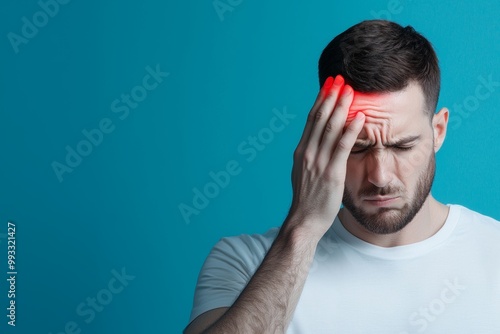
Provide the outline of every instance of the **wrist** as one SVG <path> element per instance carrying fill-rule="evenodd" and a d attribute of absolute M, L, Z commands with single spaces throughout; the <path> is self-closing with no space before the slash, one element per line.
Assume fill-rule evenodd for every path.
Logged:
<path fill-rule="evenodd" d="M 282 234 L 286 241 L 294 245 L 307 245 L 311 246 L 315 248 L 325 233 L 326 232 L 322 224 L 309 218 L 300 218 L 292 216 L 288 216 L 280 230 L 280 234 Z"/>

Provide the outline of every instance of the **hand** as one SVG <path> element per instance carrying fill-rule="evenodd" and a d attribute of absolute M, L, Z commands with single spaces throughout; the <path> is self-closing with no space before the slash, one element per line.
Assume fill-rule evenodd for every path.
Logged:
<path fill-rule="evenodd" d="M 365 116 L 359 111 L 353 121 L 344 129 L 350 106 L 353 100 L 354 92 L 350 85 L 345 85 L 342 76 L 338 75 L 334 81 L 331 76 L 326 80 L 309 114 L 305 128 L 299 143 L 294 153 L 294 160 L 292 175 L 293 201 L 285 225 L 291 227 L 298 225 L 305 227 L 308 231 L 321 238 L 331 226 L 339 210 L 343 195 L 346 173 L 346 164 L 351 150 L 364 124 Z"/>

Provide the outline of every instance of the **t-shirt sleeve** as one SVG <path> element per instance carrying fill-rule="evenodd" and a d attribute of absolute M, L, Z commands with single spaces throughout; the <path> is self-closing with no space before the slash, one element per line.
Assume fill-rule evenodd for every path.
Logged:
<path fill-rule="evenodd" d="M 265 235 L 243 235 L 235 237 L 222 238 L 212 249 L 201 268 L 194 296 L 193 307 L 189 322 L 193 321 L 197 317 L 203 313 L 210 310 L 221 307 L 230 307 L 237 298 L 257 269 L 271 245 L 279 229 L 275 228 L 270 230 Z"/>

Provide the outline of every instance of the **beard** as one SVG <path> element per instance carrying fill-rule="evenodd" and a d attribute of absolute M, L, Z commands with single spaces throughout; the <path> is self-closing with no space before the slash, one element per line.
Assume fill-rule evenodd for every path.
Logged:
<path fill-rule="evenodd" d="M 353 194 L 346 188 L 344 189 L 343 200 L 344 207 L 348 210 L 358 223 L 371 233 L 378 234 L 389 234 L 397 232 L 403 229 L 407 224 L 411 222 L 416 215 L 421 209 L 429 194 L 432 186 L 435 174 L 435 152 L 432 150 L 428 165 L 419 175 L 416 188 L 412 198 L 400 209 L 390 208 L 378 208 L 376 213 L 368 213 L 362 207 L 355 204 Z M 365 196 L 390 195 L 394 195 L 403 194 L 403 189 L 390 186 L 384 188 L 380 188 L 372 185 L 372 187 L 364 189 L 359 192 L 359 197 Z"/>

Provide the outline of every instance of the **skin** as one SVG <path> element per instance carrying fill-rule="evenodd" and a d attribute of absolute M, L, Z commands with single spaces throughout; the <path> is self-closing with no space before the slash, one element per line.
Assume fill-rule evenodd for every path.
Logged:
<path fill-rule="evenodd" d="M 433 116 L 431 122 L 425 111 L 425 99 L 420 86 L 416 83 L 411 83 L 402 91 L 380 94 L 365 94 L 356 92 L 350 108 L 346 124 L 350 123 L 350 117 L 361 110 L 366 116 L 364 126 L 355 143 L 347 162 L 347 172 L 343 200 L 345 208 L 340 210 L 339 218 L 346 229 L 354 235 L 365 241 L 379 246 L 388 247 L 404 245 L 421 241 L 435 234 L 444 223 L 448 214 L 448 207 L 434 199 L 430 193 L 435 169 L 435 154 L 440 148 L 445 138 L 449 112 L 445 107 Z M 399 198 L 383 206 L 376 206 L 369 199 L 377 195 Z M 416 138 L 409 141 L 400 142 L 401 138 Z"/>
<path fill-rule="evenodd" d="M 285 333 L 292 317 L 313 261 L 317 246 L 322 237 L 331 226 L 335 217 L 339 211 L 346 178 L 346 163 L 353 145 L 363 126 L 364 114 L 358 113 L 359 117 L 351 122 L 350 126 L 344 127 L 354 94 L 352 88 L 344 84 L 344 80 L 339 76 L 320 91 L 310 112 L 300 141 L 294 153 L 294 163 L 292 171 L 293 198 L 289 212 L 275 240 L 257 270 L 231 307 L 211 310 L 201 315 L 191 322 L 185 330 L 184 334 L 259 333 Z"/>
<path fill-rule="evenodd" d="M 185 330 L 185 334 L 240 333 L 285 333 L 292 317 L 307 278 L 319 242 L 338 214 L 343 225 L 353 234 L 366 241 L 383 246 L 393 246 L 416 242 L 434 234 L 446 219 L 447 208 L 423 192 L 423 204 L 419 211 L 403 229 L 391 234 L 377 233 L 360 224 L 348 209 L 338 209 L 347 192 L 352 192 L 352 209 L 356 208 L 368 215 L 381 218 L 374 226 L 393 226 L 396 213 L 404 208 L 405 204 L 414 202 L 419 176 L 425 181 L 433 155 L 441 146 L 445 136 L 449 112 L 445 108 L 433 117 L 431 125 L 423 112 L 423 97 L 419 87 L 408 86 L 408 90 L 380 95 L 365 96 L 355 93 L 351 87 L 345 84 L 342 77 L 338 76 L 335 80 L 330 79 L 321 90 L 310 112 L 300 141 L 295 151 L 291 178 L 293 191 L 293 197 L 289 212 L 277 236 L 256 272 L 231 307 L 210 310 L 196 318 Z M 363 202 L 362 194 L 396 190 L 402 199 L 385 211 Z M 416 132 L 420 137 L 415 149 L 416 155 L 405 156 L 388 149 L 384 145 L 410 132 Z M 370 140 L 374 145 L 363 155 L 353 155 L 353 151 L 359 150 L 362 140 Z M 426 189 L 427 181 L 420 188 Z"/>

